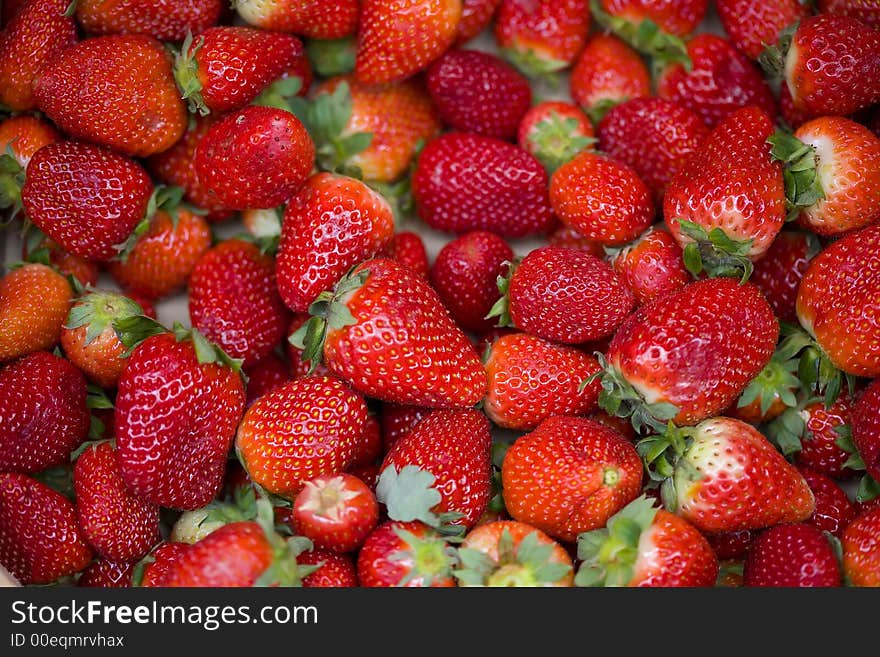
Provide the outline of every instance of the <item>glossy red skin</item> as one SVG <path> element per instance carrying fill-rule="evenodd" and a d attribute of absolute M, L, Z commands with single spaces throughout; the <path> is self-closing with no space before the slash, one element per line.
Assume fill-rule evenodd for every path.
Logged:
<path fill-rule="evenodd" d="M 815 512 L 806 522 L 815 526 L 822 531 L 827 531 L 840 538 L 848 525 L 856 517 L 857 512 L 855 507 L 841 487 L 831 478 L 819 472 L 799 465 L 799 471 L 812 490 L 816 505 Z"/>
<path fill-rule="evenodd" d="M 380 422 L 375 415 L 369 414 L 366 419 L 362 437 L 358 444 L 358 448 L 351 467 L 366 467 L 375 463 L 375 461 L 383 455 L 384 451 L 384 444 Z"/>
<path fill-rule="evenodd" d="M 770 307 L 755 287 L 732 279 L 710 279 L 689 284 L 679 291 L 660 298 L 636 311 L 626 319 L 611 342 L 606 356 L 610 365 L 651 402 L 664 401 L 676 405 L 680 410 L 673 420 L 678 425 L 693 424 L 719 413 L 735 401 L 749 383 L 766 365 L 774 351 L 779 329 Z M 699 327 L 699 340 L 695 339 L 694 327 Z"/>
<path fill-rule="evenodd" d="M 754 270 L 749 280 L 760 289 L 778 318 L 791 323 L 797 323 L 796 304 L 798 288 L 818 245 L 811 242 L 806 233 L 789 230 L 781 230 L 777 235 L 764 255 L 754 263 Z"/>
<path fill-rule="evenodd" d="M 184 40 L 188 32 L 198 34 L 220 20 L 224 7 L 222 0 L 194 0 L 193 2 L 181 3 L 169 0 L 79 0 L 76 9 L 76 18 L 80 25 L 91 35 L 119 34 L 146 34 L 160 40 L 176 42 Z"/>
<path fill-rule="evenodd" d="M 656 201 L 661 201 L 666 188 L 672 178 L 684 165 L 689 155 L 695 151 L 707 136 L 709 132 L 702 120 L 692 111 L 671 101 L 653 97 L 643 97 L 629 100 L 614 107 L 607 113 L 598 126 L 599 138 L 598 149 L 632 168 L 643 182 L 650 188 Z"/>
<path fill-rule="evenodd" d="M 719 560 L 741 559 L 745 558 L 749 547 L 756 533 L 750 530 L 735 530 L 735 531 L 715 533 L 708 532 L 704 535 L 715 552 Z"/>
<path fill-rule="evenodd" d="M 46 584 L 61 577 L 74 574 L 86 567 L 94 556 L 78 525 L 73 505 L 67 498 L 43 484 L 25 475 L 16 473 L 1 473 L 0 478 L 0 563 L 17 579 L 23 584 Z"/>
<path fill-rule="evenodd" d="M 860 515 L 847 527 L 842 538 L 843 556 L 842 564 L 844 573 L 849 584 L 856 586 L 867 586 L 876 587 L 880 586 L 880 537 L 880 509 L 876 508 Z"/>
<path fill-rule="evenodd" d="M 31 474 L 69 461 L 69 454 L 85 440 L 89 427 L 89 412 L 86 405 L 86 381 L 82 373 L 67 360 L 45 351 L 37 351 L 7 365 L 0 370 L 0 472 L 16 472 Z"/>
<path fill-rule="evenodd" d="M 293 114 L 275 108 L 251 106 L 225 116 L 210 127 L 197 146 L 193 162 L 198 179 L 203 186 L 214 194 L 219 204 L 229 209 L 251 209 L 272 208 L 284 202 L 296 192 L 308 176 L 314 164 L 315 148 L 311 138 L 303 125 Z"/>
<path fill-rule="evenodd" d="M 880 226 L 871 226 L 841 238 L 826 248 L 812 260 L 799 286 L 796 305 L 798 318 L 802 326 L 811 333 L 834 365 L 845 372 L 858 376 L 873 377 L 880 375 L 880 321 L 877 310 L 880 299 Z"/>
<path fill-rule="evenodd" d="M 316 548 L 297 556 L 297 563 L 301 565 L 319 565 L 319 569 L 302 579 L 303 588 L 357 587 L 358 583 L 356 566 L 352 556 L 323 549 Z"/>
<path fill-rule="evenodd" d="M 845 392 L 827 409 L 822 400 L 806 405 L 800 413 L 806 423 L 806 430 L 800 441 L 802 448 L 795 455 L 795 463 L 799 466 L 806 466 L 835 479 L 842 479 L 854 475 L 853 470 L 843 467 L 850 455 L 835 443 L 840 437 L 835 428 L 850 424 L 853 404 Z"/>
<path fill-rule="evenodd" d="M 105 559 L 98 559 L 85 569 L 77 581 L 76 586 L 81 587 L 112 588 L 128 588 L 132 586 L 132 579 L 135 563 L 130 563 L 109 561 Z"/>
<path fill-rule="evenodd" d="M 636 434 L 634 428 L 628 419 L 609 415 L 607 412 L 600 409 L 589 414 L 586 418 L 605 425 L 615 430 L 628 440 L 632 442 L 636 439 Z"/>
<path fill-rule="evenodd" d="M 331 289 L 353 266 L 373 257 L 389 244 L 393 237 L 394 221 L 391 207 L 383 197 L 358 180 L 330 173 L 319 173 L 310 177 L 286 206 L 277 258 L 277 275 L 278 289 L 285 304 L 294 312 L 305 313 L 321 292 Z"/>
<path fill-rule="evenodd" d="M 309 315 L 305 314 L 296 314 L 293 317 L 288 328 L 288 338 L 285 342 L 285 347 L 288 358 L 290 370 L 290 378 L 295 379 L 302 378 L 310 375 L 310 363 L 301 359 L 302 351 L 289 342 L 289 338 L 309 319 Z M 318 376 L 332 375 L 323 363 L 319 363 L 311 374 Z"/>
<path fill-rule="evenodd" d="M 380 470 L 384 471 L 388 467 L 394 467 L 398 472 L 408 465 L 414 465 L 433 474 L 435 478 L 433 486 L 441 494 L 441 501 L 431 509 L 436 513 L 456 512 L 464 515 L 453 522 L 468 528 L 473 527 L 485 511 L 491 494 L 491 439 L 488 422 L 481 412 L 471 409 L 454 411 L 434 411 L 421 420 L 416 427 L 392 446 L 384 457 Z"/>
<path fill-rule="evenodd" d="M 763 2 L 753 2 L 749 0 L 717 0 L 716 8 L 723 27 L 735 47 L 753 60 L 757 60 L 767 46 L 777 44 L 780 31 L 797 21 L 802 19 L 810 14 L 810 8 L 797 0 L 771 0 Z"/>
<path fill-rule="evenodd" d="M 40 230 L 70 253 L 91 259 L 106 261 L 119 253 L 113 246 L 124 242 L 144 216 L 153 186 L 145 170 L 135 161 L 94 145 L 75 142 L 57 142 L 40 149 L 31 159 L 20 197 L 27 215 Z"/>
<path fill-rule="evenodd" d="M 396 529 L 407 531 L 422 539 L 432 539 L 446 545 L 445 541 L 432 529 L 418 521 L 406 522 L 389 521 L 378 526 L 366 540 L 357 557 L 357 574 L 360 585 L 364 587 L 397 587 L 414 567 L 414 557 L 412 548 L 397 534 Z M 457 585 L 450 573 L 433 575 L 417 575 L 406 583 L 404 587 L 453 587 Z"/>
<path fill-rule="evenodd" d="M 876 29 L 880 29 L 880 14 L 874 0 L 818 0 L 818 4 L 819 10 L 823 13 L 851 16 Z"/>
<path fill-rule="evenodd" d="M 719 567 L 716 555 L 706 538 L 694 527 L 683 519 L 659 508 L 650 527 L 640 535 L 638 547 L 638 555 L 635 562 L 633 576 L 627 585 L 633 587 L 710 587 L 715 585 Z"/>
<path fill-rule="evenodd" d="M 430 271 L 430 265 L 427 252 L 421 237 L 417 233 L 409 231 L 401 231 L 395 233 L 387 249 L 390 258 L 407 267 L 423 279 L 427 279 Z"/>
<path fill-rule="evenodd" d="M 506 263 L 512 261 L 514 255 L 513 251 L 503 238 L 486 231 L 474 231 L 461 236 L 445 244 L 437 255 L 430 273 L 430 281 L 454 320 L 462 329 L 478 333 L 489 330 L 495 323 L 495 319 L 485 318 L 500 295 L 496 280 L 507 271 Z"/>
<path fill-rule="evenodd" d="M 298 0 L 281 0 L 277 2 L 264 3 L 259 0 L 245 0 L 236 6 L 240 16 L 249 23 L 266 30 L 289 32 L 315 39 L 336 39 L 352 35 L 357 29 L 359 0 L 313 0 L 309 2 L 302 2 Z"/>
<path fill-rule="evenodd" d="M 588 239 L 571 227 L 561 224 L 547 236 L 547 240 L 550 245 L 555 246 L 581 249 L 599 258 L 604 258 L 606 254 L 604 248 L 596 242 Z"/>
<path fill-rule="evenodd" d="M 159 507 L 136 497 L 128 491 L 123 480 L 117 453 L 110 442 L 102 442 L 86 449 L 78 458 L 74 467 L 74 486 L 76 494 L 77 519 L 87 540 L 103 558 L 110 561 L 130 563 L 139 560 L 159 541 Z"/>
<path fill-rule="evenodd" d="M 672 236 L 664 230 L 650 229 L 613 256 L 611 263 L 614 271 L 623 280 L 634 295 L 639 304 L 645 304 L 665 295 L 683 289 L 692 279 L 683 262 L 681 248 Z"/>
<path fill-rule="evenodd" d="M 856 501 L 853 505 L 856 511 L 856 515 L 860 516 L 876 509 L 880 508 L 880 496 L 871 500 L 862 502 Z"/>
<path fill-rule="evenodd" d="M 463 0 L 461 18 L 457 30 L 457 44 L 461 44 L 475 37 L 487 27 L 501 2 L 501 0 Z"/>
<path fill-rule="evenodd" d="M 462 233 L 474 230 L 487 230 L 505 237 L 520 237 L 546 230 L 553 219 L 547 191 L 547 175 L 542 165 L 532 155 L 513 145 L 493 138 L 470 134 L 452 132 L 430 141 L 421 153 L 412 180 L 412 189 L 418 216 L 433 228 L 441 231 Z"/>
<path fill-rule="evenodd" d="M 564 68 L 572 63 L 585 46 L 591 22 L 588 0 L 503 0 L 496 15 L 494 32 L 499 48 L 510 50 L 521 56 L 535 56 L 541 61 L 553 62 Z"/>
<path fill-rule="evenodd" d="M 795 107 L 802 108 L 815 115 L 847 115 L 880 100 L 880 32 L 852 17 L 823 14 L 801 20 L 785 60 L 785 80 Z"/>
<path fill-rule="evenodd" d="M 161 506 L 185 510 L 200 508 L 210 502 L 222 486 L 228 453 L 245 403 L 244 386 L 240 375 L 228 367 L 213 363 L 199 364 L 191 341 L 177 342 L 172 334 L 161 334 L 146 339 L 133 352 L 119 382 L 114 419 L 118 451 L 123 477 L 127 486 L 137 497 Z"/>
<path fill-rule="evenodd" d="M 757 106 L 771 116 L 775 116 L 776 108 L 770 89 L 760 71 L 753 62 L 737 50 L 730 41 L 714 34 L 703 33 L 689 40 L 687 46 L 688 54 L 694 66 L 689 73 L 681 64 L 673 64 L 663 71 L 657 83 L 657 95 L 680 105 L 696 113 L 708 127 L 712 128 L 738 109 L 752 105 Z"/>
<path fill-rule="evenodd" d="M 528 334 L 518 333 L 501 337 L 493 343 L 485 361 L 489 382 L 488 393 L 483 402 L 483 410 L 494 423 L 500 426 L 517 430 L 531 430 L 550 416 L 580 416 L 598 410 L 597 400 L 602 387 L 598 380 L 580 389 L 581 383 L 601 369 L 595 357 L 574 348 L 555 344 Z"/>
<path fill-rule="evenodd" d="M 772 527 L 758 535 L 750 547 L 744 566 L 744 586 L 749 587 L 835 587 L 841 585 L 841 572 L 831 544 L 819 529 L 808 524 L 798 523 Z"/>
<path fill-rule="evenodd" d="M 384 451 L 386 452 L 399 440 L 408 434 L 432 409 L 409 405 L 403 405 L 388 403 L 383 406 L 381 416 L 381 422 Z"/>
<path fill-rule="evenodd" d="M 588 109 L 603 101 L 608 100 L 618 103 L 634 98 L 651 95 L 651 81 L 647 68 L 639 54 L 622 41 L 613 36 L 600 33 L 593 36 L 588 42 L 577 61 L 571 73 L 569 85 L 572 98 L 582 107 Z"/>
<path fill-rule="evenodd" d="M 633 23 L 638 23 L 645 19 L 653 20 L 663 31 L 681 37 L 691 33 L 703 19 L 709 4 L 707 0 L 687 0 L 683 1 L 655 0 L 600 0 L 600 5 L 605 12 L 628 20 Z"/>
<path fill-rule="evenodd" d="M 503 496 L 509 514 L 515 519 L 532 525 L 555 538 L 566 541 L 574 541 L 580 533 L 604 526 L 609 518 L 638 495 L 641 485 L 643 471 L 640 458 L 631 443 L 610 427 L 585 418 L 551 417 L 540 424 L 534 431 L 517 439 L 508 450 L 502 465 Z M 619 478 L 614 482 L 604 482 L 613 472 Z"/>
<path fill-rule="evenodd" d="M 359 265 L 354 272 L 369 271 L 364 285 L 343 300 L 356 322 L 339 329 L 328 328 L 323 352 L 324 362 L 330 370 L 350 383 L 353 388 L 366 395 L 383 401 L 441 408 L 462 408 L 472 406 L 484 396 L 486 387 L 485 373 L 474 347 L 449 316 L 435 291 L 410 269 L 388 259 L 374 259 Z"/>
<path fill-rule="evenodd" d="M 786 213 L 784 184 L 781 163 L 771 160 L 766 140 L 775 130 L 771 117 L 756 107 L 752 106 L 735 111 L 720 122 L 670 181 L 664 197 L 663 212 L 667 227 L 683 247 L 692 240 L 682 232 L 678 219 L 688 220 L 699 225 L 708 232 L 717 227 L 722 229 L 732 240 L 753 240 L 747 255 L 755 258 L 766 252 L 784 224 Z"/>
<path fill-rule="evenodd" d="M 880 481 L 880 379 L 875 379 L 862 394 L 852 409 L 851 419 L 853 439 L 856 447 L 866 466 L 867 471 L 875 480 Z"/>
<path fill-rule="evenodd" d="M 174 542 L 161 542 L 150 554 L 152 560 L 144 566 L 142 580 L 140 585 L 144 587 L 160 587 L 165 585 L 164 583 L 170 572 L 174 563 L 192 548 L 190 544 Z"/>
<path fill-rule="evenodd" d="M 287 363 L 273 351 L 268 356 L 250 366 L 245 366 L 243 369 L 248 378 L 246 389 L 246 406 L 250 406 L 258 398 L 276 389 L 291 379 Z"/>
<path fill-rule="evenodd" d="M 203 254 L 193 270 L 189 280 L 189 310 L 192 326 L 199 329 L 209 340 L 217 344 L 231 357 L 243 359 L 245 364 L 252 365 L 268 356 L 281 341 L 288 326 L 288 314 L 277 292 L 273 258 L 261 252 L 255 243 L 234 239 L 222 242 Z"/>
<path fill-rule="evenodd" d="M 7 154 L 7 149 L 11 149 L 12 155 L 21 167 L 26 168 L 34 153 L 43 146 L 59 141 L 61 137 L 60 133 L 49 123 L 35 116 L 24 114 L 20 114 L 0 121 L 0 153 Z"/>
<path fill-rule="evenodd" d="M 343 473 L 316 477 L 308 482 L 293 501 L 293 518 L 297 532 L 312 540 L 315 547 L 328 549 L 337 552 L 351 552 L 357 550 L 376 526 L 379 518 L 379 508 L 374 494 L 366 484 L 355 476 Z M 324 501 L 326 494 L 321 491 L 330 491 L 331 497 Z M 340 492 L 344 499 L 339 499 Z"/>

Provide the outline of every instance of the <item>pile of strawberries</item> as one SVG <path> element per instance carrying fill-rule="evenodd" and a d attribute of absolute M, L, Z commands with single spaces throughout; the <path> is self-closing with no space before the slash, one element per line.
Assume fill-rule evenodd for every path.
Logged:
<path fill-rule="evenodd" d="M 0 564 L 22 584 L 98 586 L 879 586 L 880 565 L 880 4 L 855 0 L 716 0 L 723 33 L 702 33 L 708 0 L 237 0 L 232 11 L 225 0 L 13 0 L 3 4 L 0 49 L 0 203 L 9 231 L 21 232 L 22 256 L 0 280 Z M 157 322 L 154 304 L 185 290 L 191 327 Z M 447 235 L 432 264 L 420 236 L 422 224 Z M 566 80 L 571 100 L 541 100 L 538 91 L 558 88 Z M 480 33 L 494 37 L 497 55 L 467 46 Z"/>

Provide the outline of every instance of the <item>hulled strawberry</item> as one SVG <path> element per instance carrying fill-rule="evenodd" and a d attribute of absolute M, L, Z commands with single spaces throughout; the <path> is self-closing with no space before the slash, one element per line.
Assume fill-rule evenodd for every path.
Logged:
<path fill-rule="evenodd" d="M 358 554 L 357 563 L 357 574 L 360 585 L 366 587 L 454 587 L 455 583 L 452 574 L 456 561 L 455 551 L 437 531 L 420 521 L 403 522 L 391 521 L 379 525 L 367 538 Z"/>
<path fill-rule="evenodd" d="M 855 507 L 848 497 L 846 493 L 834 480 L 827 476 L 809 468 L 799 466 L 798 470 L 810 487 L 815 499 L 815 510 L 813 514 L 806 522 L 815 526 L 823 532 L 829 532 L 839 539 L 848 525 L 857 515 Z"/>
<path fill-rule="evenodd" d="M 633 293 L 638 303 L 645 304 L 655 299 L 682 289 L 691 281 L 691 277 L 683 263 L 681 247 L 667 231 L 650 228 L 634 241 L 620 249 L 609 250 L 612 268 Z"/>
<path fill-rule="evenodd" d="M 517 144 L 524 150 L 535 156 L 545 167 L 550 175 L 584 149 L 590 149 L 595 142 L 593 126 L 584 113 L 574 104 L 561 101 L 542 101 L 527 111 L 520 122 L 517 134 Z"/>
<path fill-rule="evenodd" d="M 50 349 L 58 342 L 73 294 L 70 283 L 59 273 L 46 265 L 33 263 L 12 270 L 0 279 L 0 362 L 5 362 L 36 351 Z"/>
<path fill-rule="evenodd" d="M 297 0 L 242 0 L 236 3 L 235 8 L 239 16 L 251 25 L 267 30 L 290 32 L 315 39 L 338 39 L 354 34 L 358 24 L 359 0 L 315 0 L 308 2 Z"/>
<path fill-rule="evenodd" d="M 317 548 L 324 548 L 339 552 L 348 552 L 358 549 L 378 523 L 379 509 L 374 493 L 357 477 L 344 473 L 316 477 L 308 481 L 293 502 L 293 516 L 297 532 L 309 538 Z"/>
<path fill-rule="evenodd" d="M 830 542 L 819 529 L 804 523 L 794 523 L 772 527 L 759 534 L 751 544 L 744 566 L 744 585 L 748 587 L 833 587 L 841 585 L 841 573 L 837 558 Z"/>
<path fill-rule="evenodd" d="M 721 23 L 734 46 L 753 60 L 757 60 L 769 44 L 775 44 L 781 31 L 798 21 L 807 17 L 810 13 L 809 6 L 797 0 L 775 0 L 757 3 L 746 0 L 717 0 L 716 6 Z"/>
<path fill-rule="evenodd" d="M 358 586 L 357 572 L 355 563 L 351 555 L 343 554 L 320 548 L 314 548 L 297 555 L 297 563 L 303 565 L 312 565 L 317 566 L 317 570 L 302 578 L 302 587 L 307 588 L 327 588 L 354 587 Z"/>
<path fill-rule="evenodd" d="M 164 41 L 183 41 L 189 32 L 197 34 L 217 23 L 223 12 L 224 6 L 221 0 L 197 0 L 182 4 L 167 0 L 118 0 L 110 3 L 105 0 L 78 0 L 76 6 L 76 19 L 90 35 L 120 34 L 145 34 Z"/>
<path fill-rule="evenodd" d="M 841 540 L 843 550 L 842 567 L 847 581 L 850 585 L 875 587 L 880 586 L 880 524 L 880 509 L 875 509 L 859 516 L 846 529 Z"/>
<path fill-rule="evenodd" d="M 781 320 L 791 323 L 797 322 L 796 303 L 798 288 L 811 260 L 821 249 L 817 239 L 802 231 L 782 230 L 777 235 L 764 255 L 754 263 L 754 270 L 749 280 L 763 293 L 777 317 Z"/>
<path fill-rule="evenodd" d="M 863 393 L 853 408 L 851 417 L 852 425 L 852 440 L 860 456 L 869 475 L 880 482 L 880 384 L 876 379 Z"/>

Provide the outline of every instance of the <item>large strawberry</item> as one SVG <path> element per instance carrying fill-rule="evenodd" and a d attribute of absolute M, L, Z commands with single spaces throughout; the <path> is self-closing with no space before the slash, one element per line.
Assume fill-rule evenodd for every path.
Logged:
<path fill-rule="evenodd" d="M 81 26 L 91 35 L 118 34 L 145 34 L 164 41 L 183 41 L 189 32 L 197 34 L 217 23 L 223 13 L 224 7 L 222 0 L 195 0 L 185 3 L 180 3 L 173 0 L 115 0 L 111 2 L 104 0 L 76 0 L 76 17 Z"/>
<path fill-rule="evenodd" d="M 664 295 L 678 291 L 691 282 L 691 277 L 683 262 L 681 248 L 672 236 L 665 230 L 650 228 L 633 242 L 619 249 L 607 249 L 613 270 L 625 282 L 639 303 L 645 304 Z"/>
<path fill-rule="evenodd" d="M 361 587 L 455 587 L 452 571 L 457 562 L 454 550 L 437 531 L 420 521 L 403 522 L 391 521 L 380 525 L 368 536 L 357 556 L 357 574 Z"/>
<path fill-rule="evenodd" d="M 338 39 L 354 34 L 358 24 L 359 0 L 312 0 L 305 2 L 298 0 L 239 0 L 234 7 L 240 17 L 250 24 L 268 30 L 294 33 L 314 39 Z"/>
<path fill-rule="evenodd" d="M 744 566 L 744 585 L 750 587 L 832 587 L 841 585 L 840 567 L 831 543 L 819 529 L 804 523 L 778 525 L 762 532 L 751 544 Z"/>
<path fill-rule="evenodd" d="M 34 263 L 13 270 L 0 279 L 0 363 L 40 350 L 50 349 L 58 342 L 73 294 L 70 283 L 59 273 L 46 265 Z"/>
<path fill-rule="evenodd" d="M 799 0 L 772 0 L 761 2 L 754 2 L 750 0 L 717 0 L 716 5 L 718 15 L 725 30 L 734 46 L 753 60 L 757 60 L 769 44 L 775 44 L 781 31 L 810 14 L 809 6 Z"/>

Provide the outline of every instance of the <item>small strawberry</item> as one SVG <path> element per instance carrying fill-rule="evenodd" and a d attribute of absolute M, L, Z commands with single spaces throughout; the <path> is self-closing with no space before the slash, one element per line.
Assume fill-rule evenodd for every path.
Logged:
<path fill-rule="evenodd" d="M 238 15 L 249 24 L 267 30 L 290 32 L 314 39 L 338 39 L 355 33 L 358 22 L 359 0 L 313 0 L 306 2 L 299 0 L 240 0 L 234 5 Z"/>
<path fill-rule="evenodd" d="M 381 430 L 383 442 L 383 451 L 387 452 L 396 442 L 411 432 L 420 421 L 431 412 L 431 409 L 416 406 L 388 403 L 383 405 L 381 417 Z"/>
<path fill-rule="evenodd" d="M 339 552 L 350 552 L 356 550 L 377 525 L 379 514 L 378 504 L 372 491 L 358 478 L 348 474 L 335 474 L 316 477 L 308 481 L 293 502 L 293 516 L 298 533 L 310 539 L 317 548 L 323 548 Z"/>
<path fill-rule="evenodd" d="M 606 257 L 606 251 L 603 246 L 593 241 L 586 238 L 573 228 L 564 224 L 559 224 L 557 228 L 547 235 L 547 240 L 550 245 L 569 248 L 581 249 L 597 257 L 602 258 Z"/>
<path fill-rule="evenodd" d="M 457 30 L 457 43 L 461 44 L 475 37 L 488 26 L 502 0 L 463 0 L 461 18 Z"/>
<path fill-rule="evenodd" d="M 632 242 L 619 249 L 608 249 L 613 270 L 623 281 L 633 293 L 638 303 L 646 304 L 655 299 L 682 289 L 691 281 L 691 276 L 683 264 L 681 247 L 666 230 L 650 228 Z"/>
<path fill-rule="evenodd" d="M 810 15 L 810 7 L 799 0 L 774 0 L 757 3 L 747 0 L 717 0 L 716 8 L 723 27 L 735 47 L 753 60 L 757 60 L 769 44 L 775 44 L 781 31 L 794 23 Z"/>
<path fill-rule="evenodd" d="M 302 578 L 302 587 L 307 588 L 324 588 L 357 587 L 358 583 L 356 565 L 351 555 L 337 553 L 332 551 L 318 548 L 314 548 L 297 555 L 297 561 L 298 565 L 310 565 L 317 566 L 317 570 Z"/>
<path fill-rule="evenodd" d="M 423 241 L 419 234 L 411 231 L 398 231 L 393 236 L 386 250 L 389 258 L 406 267 L 421 278 L 427 280 L 429 276 L 430 266 L 426 249 Z"/>
<path fill-rule="evenodd" d="M 815 500 L 815 513 L 805 521 L 815 526 L 824 532 L 826 531 L 840 538 L 848 525 L 857 515 L 855 507 L 844 491 L 834 480 L 827 476 L 809 468 L 799 466 L 798 469 L 813 493 Z"/>
<path fill-rule="evenodd" d="M 841 540 L 843 549 L 842 567 L 846 580 L 850 585 L 875 587 L 880 586 L 880 537 L 880 509 L 875 509 L 859 516 L 847 527 Z"/>
<path fill-rule="evenodd" d="M 804 523 L 778 525 L 768 529 L 757 536 L 751 545 L 744 566 L 744 586 L 751 587 L 834 587 L 842 585 L 840 567 L 831 544 L 819 529 Z"/>
<path fill-rule="evenodd" d="M 876 378 L 862 394 L 852 409 L 851 420 L 852 440 L 858 452 L 869 475 L 875 480 L 880 482 L 880 382 Z"/>
<path fill-rule="evenodd" d="M 593 125 L 580 108 L 571 103 L 560 101 L 542 101 L 527 111 L 520 122 L 517 134 L 517 144 L 524 150 L 535 156 L 544 166 L 550 175 L 583 150 L 590 150 L 595 142 Z"/>
<path fill-rule="evenodd" d="M 723 561 L 730 560 L 736 560 L 741 562 L 745 557 L 749 547 L 754 538 L 756 532 L 751 530 L 733 530 L 735 531 L 713 533 L 705 531 L 704 535 L 716 554 L 719 560 Z"/>
<path fill-rule="evenodd" d="M 358 554 L 357 563 L 357 578 L 362 587 L 455 587 L 455 581 L 451 575 L 456 562 L 455 551 L 436 530 L 419 521 L 405 522 L 391 521 L 379 525 L 367 538 Z"/>
<path fill-rule="evenodd" d="M 811 260 L 820 250 L 820 245 L 816 238 L 805 232 L 790 230 L 782 230 L 777 235 L 764 255 L 755 262 L 753 272 L 749 280 L 763 293 L 777 317 L 781 320 L 791 323 L 797 323 L 796 304 L 798 288 Z"/>
<path fill-rule="evenodd" d="M 249 407 L 260 397 L 280 387 L 291 379 L 288 367 L 284 360 L 278 356 L 275 352 L 271 352 L 268 356 L 250 366 L 243 365 L 243 371 L 247 377 L 246 396 L 246 406 Z"/>
<path fill-rule="evenodd" d="M 105 0 L 77 0 L 76 9 L 76 18 L 80 25 L 91 35 L 120 34 L 145 34 L 164 41 L 183 41 L 188 32 L 199 33 L 217 23 L 223 14 L 224 6 L 222 0 L 195 0 L 185 3 L 179 3 L 169 0 L 118 0 L 110 3 Z"/>
<path fill-rule="evenodd" d="M 114 588 L 131 588 L 133 576 L 135 563 L 109 561 L 105 559 L 97 559 L 83 571 L 76 584 L 79 587 Z"/>
<path fill-rule="evenodd" d="M 27 264 L 9 272 L 0 279 L 0 362 L 5 362 L 36 351 L 50 349 L 58 342 L 73 294 L 70 283 L 60 274 L 48 266 L 40 264 Z"/>
<path fill-rule="evenodd" d="M 75 284 L 74 279 L 84 288 L 97 286 L 101 268 L 97 262 L 68 252 L 51 240 L 45 237 L 32 223 L 23 233 L 22 256 L 25 261 L 46 264 Z"/>

